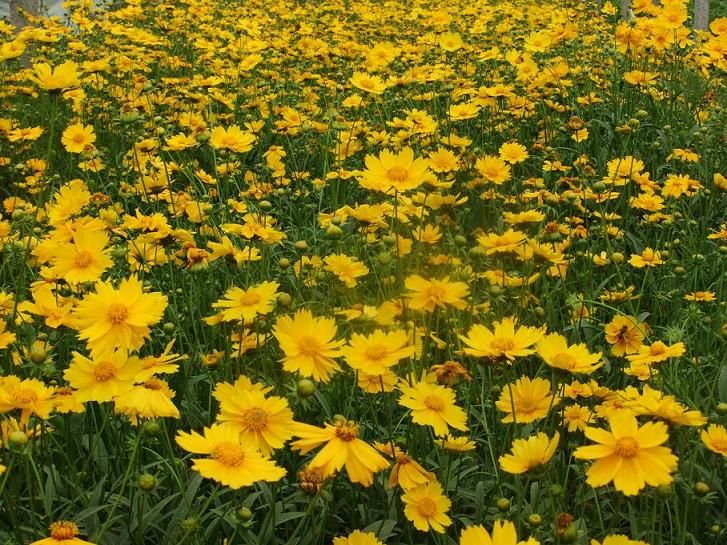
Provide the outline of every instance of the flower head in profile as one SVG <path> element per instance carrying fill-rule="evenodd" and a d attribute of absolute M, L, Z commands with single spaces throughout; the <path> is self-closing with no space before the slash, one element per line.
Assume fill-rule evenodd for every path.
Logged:
<path fill-rule="evenodd" d="M 334 318 L 316 318 L 308 309 L 299 309 L 293 317 L 286 316 L 278 318 L 273 329 L 273 333 L 284 353 L 282 361 L 284 370 L 298 373 L 304 377 L 311 377 L 316 381 L 328 382 L 333 374 L 341 369 L 335 359 L 341 356 L 340 347 L 346 342 L 343 340 L 335 340 L 337 329 Z"/>
<path fill-rule="evenodd" d="M 424 469 L 418 462 L 395 445 L 391 443 L 383 443 L 375 442 L 374 447 L 387 456 L 394 459 L 395 463 L 390 475 L 389 484 L 392 488 L 398 485 L 405 491 L 415 488 L 432 480 L 436 480 L 435 474 Z"/>
<path fill-rule="evenodd" d="M 472 356 L 494 360 L 502 359 L 512 363 L 516 358 L 531 355 L 536 351 L 531 346 L 539 341 L 545 333 L 545 329 L 533 327 L 517 325 L 515 317 L 508 317 L 493 323 L 492 330 L 483 325 L 473 325 L 466 336 L 460 335 L 460 339 L 468 346 L 464 349 L 464 353 Z"/>
<path fill-rule="evenodd" d="M 407 491 L 401 498 L 404 504 L 404 513 L 407 519 L 412 522 L 416 529 L 423 531 L 433 530 L 439 533 L 444 533 L 447 526 L 451 525 L 452 521 L 447 514 L 451 506 L 451 500 L 444 494 L 440 483 L 435 480 L 421 485 L 414 489 Z"/>
<path fill-rule="evenodd" d="M 700 437 L 706 448 L 715 453 L 727 458 L 727 428 L 721 425 L 712 424 L 700 433 Z"/>
<path fill-rule="evenodd" d="M 409 292 L 409 307 L 414 310 L 425 312 L 432 312 L 438 308 L 445 309 L 448 305 L 460 310 L 466 307 L 465 299 L 469 293 L 469 288 L 466 283 L 457 281 L 450 281 L 448 277 L 428 280 L 418 275 L 411 275 L 406 278 L 405 286 Z"/>
<path fill-rule="evenodd" d="M 212 147 L 219 150 L 229 150 L 238 153 L 244 153 L 251 150 L 256 140 L 255 134 L 243 131 L 239 126 L 234 125 L 227 128 L 219 126 L 215 127 L 211 132 L 209 142 Z"/>
<path fill-rule="evenodd" d="M 49 528 L 49 537 L 32 542 L 31 545 L 95 545 L 92 543 L 78 538 L 79 532 L 78 526 L 73 522 L 66 520 L 59 520 L 51 524 Z"/>
<path fill-rule="evenodd" d="M 206 478 L 212 479 L 233 489 L 249 486 L 259 481 L 276 482 L 285 476 L 286 470 L 277 466 L 274 462 L 263 455 L 251 445 L 243 443 L 240 439 L 238 430 L 234 426 L 215 424 L 204 429 L 202 434 L 195 432 L 178 432 L 176 439 L 177 444 L 185 450 L 193 453 L 207 455 L 207 458 L 199 458 L 193 459 L 193 469 Z"/>
<path fill-rule="evenodd" d="M 520 474 L 545 464 L 551 460 L 557 448 L 560 436 L 557 431 L 552 439 L 548 437 L 545 433 L 539 433 L 526 439 L 515 439 L 512 444 L 511 454 L 502 455 L 499 459 L 500 468 L 511 474 Z"/>
<path fill-rule="evenodd" d="M 31 80 L 45 90 L 50 91 L 60 91 L 80 86 L 80 75 L 77 64 L 71 61 L 67 61 L 57 66 L 53 67 L 47 63 L 40 63 L 33 65 Z"/>
<path fill-rule="evenodd" d="M 513 384 L 508 384 L 503 387 L 501 394 L 496 403 L 498 409 L 506 413 L 502 420 L 503 423 L 529 423 L 544 418 L 548 414 L 552 407 L 558 404 L 560 400 L 559 396 L 551 392 L 551 385 L 549 381 L 541 378 L 530 379 L 529 377 L 521 377 Z"/>
<path fill-rule="evenodd" d="M 594 354 L 589 352 L 587 346 L 582 343 L 574 345 L 569 345 L 565 337 L 557 333 L 553 333 L 547 335 L 537 342 L 536 346 L 536 350 L 539 356 L 551 367 L 569 372 L 575 374 L 591 374 L 603 365 L 600 352 Z"/>
<path fill-rule="evenodd" d="M 180 418 L 180 413 L 172 400 L 174 393 L 165 381 L 156 377 L 151 377 L 114 399 L 115 411 L 126 415 L 133 424 L 138 424 L 140 418 L 152 419 L 163 418 Z"/>
<path fill-rule="evenodd" d="M 641 345 L 636 354 L 631 354 L 626 357 L 632 365 L 650 365 L 663 362 L 669 359 L 682 356 L 686 351 L 686 345 L 682 342 L 678 342 L 672 345 L 667 345 L 661 341 L 656 341 L 650 345 Z"/>
<path fill-rule="evenodd" d="M 333 475 L 345 468 L 351 482 L 359 483 L 366 487 L 372 485 L 374 474 L 388 467 L 390 463 L 370 445 L 359 438 L 359 425 L 354 422 L 340 419 L 331 424 L 327 423 L 323 428 L 306 424 L 296 424 L 294 435 L 300 438 L 291 444 L 292 449 L 305 454 L 324 444 L 325 445 L 308 464 L 309 468 L 322 470 L 323 479 Z"/>
<path fill-rule="evenodd" d="M 532 537 L 525 541 L 519 541 L 515 526 L 511 521 L 496 520 L 493 525 L 492 533 L 491 534 L 481 525 L 477 525 L 469 526 L 463 529 L 460 535 L 459 545 L 539 545 L 538 541 Z"/>
<path fill-rule="evenodd" d="M 593 427 L 586 427 L 585 436 L 596 444 L 580 447 L 574 452 L 574 456 L 579 459 L 596 460 L 587 471 L 587 483 L 594 487 L 604 486 L 612 482 L 617 490 L 628 496 L 636 495 L 647 485 L 654 486 L 669 485 L 673 479 L 671 474 L 677 467 L 678 459 L 665 444 L 668 440 L 667 425 L 661 422 L 648 422 L 641 426 L 629 411 L 615 411 L 609 419 L 610 431 Z"/>
<path fill-rule="evenodd" d="M 600 542 L 594 539 L 590 540 L 590 545 L 649 545 L 645 542 L 640 540 L 635 540 L 631 539 L 624 535 L 620 534 L 612 534 L 605 537 L 602 542 Z"/>
<path fill-rule="evenodd" d="M 399 400 L 399 404 L 411 410 L 412 421 L 417 424 L 431 426 L 437 436 L 446 436 L 452 428 L 462 431 L 467 431 L 467 416 L 464 410 L 456 405 L 456 397 L 454 391 L 444 386 L 424 380 L 414 383 L 410 386 L 404 382 L 399 388 L 402 394 Z"/>
<path fill-rule="evenodd" d="M 355 87 L 363 91 L 376 95 L 381 95 L 387 88 L 386 84 L 379 76 L 368 74 L 364 72 L 355 71 L 350 79 L 351 84 Z"/>
<path fill-rule="evenodd" d="M 100 282 L 96 284 L 96 292 L 87 295 L 78 304 L 73 313 L 74 326 L 79 332 L 79 338 L 86 341 L 92 354 L 109 353 L 115 349 L 124 350 L 136 350 L 141 347 L 150 334 L 150 326 L 159 322 L 167 306 L 167 297 L 160 293 L 145 293 L 142 282 L 135 275 L 122 281 L 117 289 L 109 282 Z"/>
<path fill-rule="evenodd" d="M 365 159 L 366 168 L 359 179 L 360 187 L 385 193 L 404 192 L 417 188 L 423 183 L 434 179 L 434 175 L 429 171 L 427 159 L 421 157 L 415 158 L 413 150 L 409 147 L 405 147 L 397 155 L 384 149 L 378 157 L 368 154 Z"/>
<path fill-rule="evenodd" d="M 360 530 L 355 530 L 346 537 L 339 537 L 333 538 L 333 545 L 384 545 L 376 536 L 373 532 L 364 532 Z"/>

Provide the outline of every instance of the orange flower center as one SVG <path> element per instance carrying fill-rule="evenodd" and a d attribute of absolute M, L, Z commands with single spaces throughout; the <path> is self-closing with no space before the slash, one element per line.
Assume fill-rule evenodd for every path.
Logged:
<path fill-rule="evenodd" d="M 723 453 L 727 453 L 727 439 L 719 438 L 715 439 L 712 439 L 712 445 L 714 449 L 718 451 Z"/>
<path fill-rule="evenodd" d="M 554 359 L 556 364 L 567 369 L 573 369 L 577 367 L 578 363 L 575 357 L 565 352 L 557 353 Z"/>
<path fill-rule="evenodd" d="M 115 303 L 109 306 L 107 314 L 109 320 L 112 324 L 117 326 L 123 324 L 127 319 L 129 315 L 128 308 L 124 304 L 120 303 Z"/>
<path fill-rule="evenodd" d="M 49 529 L 51 538 L 60 541 L 73 539 L 78 533 L 78 528 L 75 523 L 68 521 L 59 521 L 51 524 Z"/>
<path fill-rule="evenodd" d="M 344 441 L 352 441 L 357 438 L 358 434 L 358 427 L 356 424 L 348 423 L 343 423 L 338 425 L 336 431 L 336 436 Z"/>
<path fill-rule="evenodd" d="M 74 263 L 76 267 L 81 268 L 85 268 L 89 266 L 93 261 L 93 257 L 92 253 L 86 250 L 82 250 L 75 254 Z"/>
<path fill-rule="evenodd" d="M 234 467 L 240 466 L 245 461 L 245 451 L 238 445 L 231 442 L 221 442 L 215 446 L 211 454 L 212 458 L 227 466 Z"/>
<path fill-rule="evenodd" d="M 370 346 L 366 351 L 366 356 L 368 359 L 378 361 L 384 358 L 388 353 L 388 351 L 386 347 L 382 345 Z"/>
<path fill-rule="evenodd" d="M 662 343 L 658 341 L 651 345 L 649 350 L 651 355 L 655 356 L 662 355 L 666 353 L 666 346 Z"/>
<path fill-rule="evenodd" d="M 392 180 L 396 182 L 402 182 L 408 179 L 408 171 L 400 166 L 396 166 L 387 170 L 387 177 Z"/>
<path fill-rule="evenodd" d="M 425 497 L 420 500 L 417 505 L 417 509 L 420 515 L 424 518 L 432 518 L 437 512 L 437 507 L 435 502 L 432 498 Z"/>
<path fill-rule="evenodd" d="M 431 411 L 440 412 L 444 410 L 444 403 L 442 399 L 435 395 L 431 394 L 425 398 L 424 403 L 427 408 Z"/>
<path fill-rule="evenodd" d="M 146 389 L 154 391 L 161 390 L 163 387 L 163 383 L 159 378 L 152 377 L 144 382 L 143 386 Z"/>
<path fill-rule="evenodd" d="M 446 294 L 446 290 L 442 287 L 437 285 L 433 285 L 428 288 L 426 292 L 429 298 L 435 300 L 439 301 L 443 299 Z"/>
<path fill-rule="evenodd" d="M 36 392 L 30 389 L 26 388 L 20 388 L 13 393 L 13 398 L 16 404 L 21 405 L 26 405 L 34 402 L 38 400 L 38 396 Z"/>
<path fill-rule="evenodd" d="M 626 458 L 632 458 L 638 455 L 639 451 L 639 446 L 637 441 L 632 437 L 621 437 L 616 443 L 615 448 L 615 452 L 620 456 Z"/>
<path fill-rule="evenodd" d="M 312 356 L 316 355 L 320 352 L 321 344 L 315 337 L 309 336 L 304 336 L 299 339 L 298 344 L 299 349 L 302 354 L 308 356 Z"/>
<path fill-rule="evenodd" d="M 252 306 L 260 303 L 261 299 L 260 295 L 254 292 L 246 292 L 239 298 L 239 303 L 244 306 Z"/>
<path fill-rule="evenodd" d="M 513 338 L 494 337 L 491 341 L 491 346 L 496 350 L 503 353 L 507 352 L 513 349 L 515 345 Z"/>
<path fill-rule="evenodd" d="M 243 426 L 252 431 L 260 431 L 266 428 L 268 424 L 268 412 L 258 406 L 245 411 L 242 416 L 242 422 Z"/>
<path fill-rule="evenodd" d="M 115 368 L 113 364 L 109 361 L 105 361 L 100 363 L 95 367 L 93 372 L 95 380 L 98 382 L 105 382 L 109 380 L 115 376 Z"/>

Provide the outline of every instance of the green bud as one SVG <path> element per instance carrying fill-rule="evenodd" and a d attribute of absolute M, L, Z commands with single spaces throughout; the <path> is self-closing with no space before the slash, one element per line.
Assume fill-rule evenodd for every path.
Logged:
<path fill-rule="evenodd" d="M 266 211 L 270 211 L 273 207 L 272 203 L 266 200 L 261 200 L 258 205 L 261 210 Z"/>
<path fill-rule="evenodd" d="M 700 497 L 705 495 L 710 492 L 711 488 L 708 483 L 701 481 L 697 481 L 694 485 L 693 489 L 695 494 Z"/>
<path fill-rule="evenodd" d="M 39 365 L 43 364 L 46 361 L 48 354 L 45 348 L 41 346 L 34 346 L 31 350 L 30 359 L 34 364 Z"/>
<path fill-rule="evenodd" d="M 496 503 L 496 505 L 497 509 L 501 512 L 506 512 L 510 509 L 511 503 L 509 499 L 505 498 L 499 498 Z"/>
<path fill-rule="evenodd" d="M 237 512 L 238 519 L 242 522 L 248 522 L 252 519 L 253 515 L 252 511 L 249 508 L 245 507 L 241 507 Z"/>
<path fill-rule="evenodd" d="M 282 307 L 289 307 L 292 303 L 292 296 L 287 293 L 283 292 L 278 294 L 277 299 L 277 304 Z"/>
<path fill-rule="evenodd" d="M 147 492 L 152 491 L 155 487 L 157 482 L 155 476 L 149 473 L 145 473 L 140 475 L 138 479 L 138 485 L 140 489 Z"/>
<path fill-rule="evenodd" d="M 294 243 L 295 250 L 304 251 L 308 250 L 308 245 L 306 241 L 304 240 L 299 240 Z"/>
<path fill-rule="evenodd" d="M 25 448 L 29 441 L 29 439 L 26 433 L 18 430 L 19 431 L 14 431 L 9 435 L 7 439 L 7 443 L 10 449 L 16 452 L 21 452 Z"/>
<path fill-rule="evenodd" d="M 300 379 L 297 384 L 296 388 L 296 392 L 298 396 L 302 399 L 306 399 L 310 397 L 315 393 L 316 389 L 316 385 L 312 380 L 308 379 Z"/>
<path fill-rule="evenodd" d="M 540 526 L 542 523 L 542 519 L 541 515 L 534 513 L 528 516 L 527 520 L 529 525 L 536 527 Z"/>
<path fill-rule="evenodd" d="M 171 322 L 167 322 L 163 324 L 162 328 L 165 334 L 166 334 L 170 335 L 174 333 L 176 329 L 176 325 Z"/>
<path fill-rule="evenodd" d="M 279 267 L 283 270 L 286 270 L 290 265 L 290 260 L 286 258 L 281 258 L 278 263 Z"/>
<path fill-rule="evenodd" d="M 467 238 L 462 235 L 456 235 L 454 238 L 454 242 L 456 246 L 460 247 L 464 247 L 467 243 Z"/>

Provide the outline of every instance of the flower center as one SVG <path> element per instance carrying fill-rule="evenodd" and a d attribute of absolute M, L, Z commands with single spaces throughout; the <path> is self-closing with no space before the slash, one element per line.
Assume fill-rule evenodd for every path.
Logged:
<path fill-rule="evenodd" d="M 261 299 L 260 295 L 254 292 L 246 292 L 240 297 L 239 301 L 241 305 L 246 306 L 252 306 L 260 303 Z"/>
<path fill-rule="evenodd" d="M 727 453 L 727 439 L 723 439 L 719 438 L 717 439 L 713 439 L 712 442 L 713 447 L 718 451 L 723 453 Z"/>
<path fill-rule="evenodd" d="M 50 524 L 50 535 L 52 539 L 60 541 L 73 539 L 78 533 L 78 527 L 73 522 L 67 521 L 60 521 Z"/>
<path fill-rule="evenodd" d="M 439 412 L 443 411 L 444 407 L 444 403 L 442 399 L 436 395 L 430 394 L 425 398 L 424 403 L 426 407 L 430 410 L 435 412 Z"/>
<path fill-rule="evenodd" d="M 515 344 L 513 338 L 494 337 L 491 341 L 491 346 L 496 350 L 502 353 L 508 352 L 513 349 Z"/>
<path fill-rule="evenodd" d="M 626 458 L 632 458 L 638 455 L 639 451 L 639 446 L 637 441 L 632 437 L 621 437 L 616 443 L 615 448 L 615 452 L 620 456 Z"/>
<path fill-rule="evenodd" d="M 234 467 L 240 466 L 245 461 L 245 452 L 240 446 L 231 442 L 221 442 L 215 446 L 211 454 L 212 458 L 227 466 Z"/>
<path fill-rule="evenodd" d="M 115 376 L 115 368 L 113 364 L 109 361 L 105 361 L 96 365 L 93 372 L 95 380 L 98 382 L 105 382 L 109 380 Z"/>
<path fill-rule="evenodd" d="M 442 300 L 446 293 L 445 289 L 440 286 L 434 285 L 427 288 L 427 294 L 430 299 L 438 300 Z"/>
<path fill-rule="evenodd" d="M 310 356 L 314 356 L 320 352 L 320 345 L 319 341 L 315 338 L 311 336 L 304 336 L 299 339 L 298 346 L 300 351 L 303 355 Z"/>
<path fill-rule="evenodd" d="M 656 342 L 650 346 L 650 354 L 654 356 L 662 355 L 666 353 L 666 347 L 662 342 L 658 341 Z"/>
<path fill-rule="evenodd" d="M 386 347 L 382 345 L 373 346 L 369 347 L 366 351 L 366 357 L 371 360 L 378 361 L 384 358 L 388 353 L 388 351 Z"/>
<path fill-rule="evenodd" d="M 344 423 L 337 426 L 336 433 L 337 437 L 344 441 L 352 441 L 357 438 L 358 434 L 358 426 L 355 424 Z"/>
<path fill-rule="evenodd" d="M 387 177 L 391 180 L 397 182 L 402 182 L 408 179 L 408 171 L 400 166 L 396 166 L 387 170 Z"/>
<path fill-rule="evenodd" d="M 93 256 L 90 251 L 85 250 L 81 250 L 83 251 L 78 251 L 75 255 L 74 264 L 79 268 L 85 268 L 89 266 L 93 261 Z"/>
<path fill-rule="evenodd" d="M 109 320 L 112 324 L 117 326 L 123 324 L 129 316 L 129 312 L 127 307 L 121 303 L 115 303 L 109 306 L 107 314 Z"/>
<path fill-rule="evenodd" d="M 26 388 L 20 388 L 14 392 L 13 397 L 15 401 L 18 405 L 26 405 L 34 402 L 38 400 L 38 396 L 36 392 L 30 389 Z"/>
<path fill-rule="evenodd" d="M 242 416 L 242 420 L 243 426 L 250 430 L 257 432 L 266 428 L 268 423 L 268 412 L 258 406 L 245 411 Z"/>
<path fill-rule="evenodd" d="M 576 359 L 570 354 L 564 352 L 560 352 L 554 357 L 554 361 L 557 365 L 566 369 L 572 369 L 576 368 L 578 363 Z"/>
<path fill-rule="evenodd" d="M 431 518 L 435 515 L 437 511 L 437 507 L 435 502 L 431 498 L 425 497 L 420 500 L 417 505 L 418 510 L 420 515 L 425 518 Z"/>
<path fill-rule="evenodd" d="M 145 381 L 143 385 L 145 389 L 154 391 L 161 390 L 163 386 L 163 382 L 159 379 L 155 377 L 153 377 Z"/>

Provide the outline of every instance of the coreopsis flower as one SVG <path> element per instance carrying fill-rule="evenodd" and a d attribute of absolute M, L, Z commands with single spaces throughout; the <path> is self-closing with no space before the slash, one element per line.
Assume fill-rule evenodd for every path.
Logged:
<path fill-rule="evenodd" d="M 453 523 L 447 514 L 451 506 L 451 500 L 443 493 L 441 484 L 435 480 L 421 485 L 403 494 L 401 499 L 404 504 L 404 513 L 407 519 L 412 522 L 416 529 L 423 531 L 433 530 L 439 533 L 444 533 L 446 527 Z"/>
<path fill-rule="evenodd" d="M 600 487 L 613 482 L 616 489 L 628 496 L 636 495 L 647 485 L 654 486 L 669 485 L 673 479 L 671 474 L 677 467 L 678 459 L 669 448 L 662 445 L 668 441 L 667 426 L 661 422 L 649 422 L 640 427 L 635 417 L 628 411 L 613 412 L 609 420 L 610 431 L 592 427 L 585 428 L 585 436 L 596 444 L 580 447 L 574 452 L 574 456 L 579 459 L 596 460 L 587 471 L 587 483 L 594 487 Z"/>
<path fill-rule="evenodd" d="M 659 251 L 648 247 L 643 250 L 641 254 L 632 254 L 629 260 L 629 264 L 640 269 L 646 267 L 651 267 L 649 268 L 657 267 L 663 264 L 664 262 Z"/>
<path fill-rule="evenodd" d="M 485 248 L 486 255 L 490 255 L 500 253 L 516 252 L 521 246 L 527 242 L 527 235 L 520 231 L 510 228 L 502 234 L 491 233 L 478 237 L 478 242 L 481 247 Z"/>
<path fill-rule="evenodd" d="M 460 34 L 455 32 L 445 32 L 439 35 L 438 42 L 439 46 L 445 51 L 449 52 L 453 52 L 463 47 L 464 43 Z"/>
<path fill-rule="evenodd" d="M 727 428 L 721 425 L 716 424 L 712 424 L 700 433 L 700 437 L 706 448 L 715 453 L 720 454 L 727 459 Z"/>
<path fill-rule="evenodd" d="M 388 373 L 391 367 L 397 365 L 400 361 L 413 355 L 417 347 L 410 345 L 410 336 L 403 330 L 395 330 L 387 332 L 378 329 L 367 335 L 353 333 L 348 345 L 341 349 L 341 353 L 350 367 L 370 375 L 383 375 Z"/>
<path fill-rule="evenodd" d="M 539 545 L 538 541 L 532 537 L 525 541 L 518 541 L 517 531 L 514 524 L 510 521 L 496 520 L 493 524 L 492 535 L 481 525 L 475 525 L 469 526 L 463 529 L 460 535 L 459 545 Z"/>
<path fill-rule="evenodd" d="M 67 61 L 55 67 L 51 67 L 48 63 L 39 63 L 32 66 L 33 74 L 30 79 L 46 91 L 59 91 L 80 86 L 80 75 L 77 64 L 71 61 Z"/>
<path fill-rule="evenodd" d="M 465 436 L 456 437 L 449 435 L 442 438 L 435 438 L 435 444 L 439 447 L 447 451 L 460 453 L 472 451 L 476 448 L 476 443 Z"/>
<path fill-rule="evenodd" d="M 368 374 L 362 371 L 358 371 L 357 376 L 357 384 L 365 393 L 374 394 L 394 391 L 399 378 L 395 373 L 390 371 L 380 375 Z"/>
<path fill-rule="evenodd" d="M 258 315 L 266 315 L 274 309 L 279 283 L 272 281 L 266 281 L 246 289 L 232 287 L 226 291 L 223 298 L 212 304 L 214 309 L 223 309 L 217 314 L 222 321 L 241 321 L 246 324 L 251 324 Z"/>
<path fill-rule="evenodd" d="M 551 460 L 557 448 L 560 436 L 557 431 L 552 439 L 548 437 L 545 433 L 539 433 L 526 439 L 515 439 L 512 444 L 511 453 L 504 455 L 499 458 L 499 464 L 502 470 L 512 474 L 520 474 L 545 464 Z"/>
<path fill-rule="evenodd" d="M 398 485 L 405 491 L 415 488 L 431 480 L 436 480 L 436 476 L 432 473 L 426 470 L 415 460 L 405 453 L 398 447 L 389 442 L 389 443 L 374 442 L 374 447 L 387 456 L 395 460 L 395 464 L 391 471 L 389 481 L 389 486 L 394 487 Z"/>
<path fill-rule="evenodd" d="M 244 131 L 236 124 L 227 128 L 219 126 L 215 127 L 211 132 L 209 142 L 212 147 L 219 150 L 229 150 L 238 153 L 244 153 L 251 150 L 256 140 L 255 135 Z"/>
<path fill-rule="evenodd" d="M 104 272 L 112 266 L 113 262 L 110 256 L 110 251 L 107 247 L 110 237 L 103 231 L 92 231 L 80 230 L 75 232 L 71 242 L 59 244 L 54 251 L 54 255 L 51 262 L 51 271 L 53 275 L 64 280 L 72 285 L 87 282 L 94 282 L 100 279 Z"/>
<path fill-rule="evenodd" d="M 582 406 L 578 404 L 573 404 L 562 409 L 562 417 L 563 425 L 566 426 L 569 432 L 584 431 L 587 426 L 592 420 L 593 414 L 590 408 Z"/>
<path fill-rule="evenodd" d="M 696 291 L 684 295 L 684 300 L 698 302 L 712 302 L 716 300 L 716 293 L 709 291 Z"/>
<path fill-rule="evenodd" d="M 649 545 L 645 542 L 640 540 L 635 540 L 631 539 L 624 535 L 620 534 L 613 534 L 606 536 L 602 542 L 600 542 L 592 538 L 589 545 Z"/>
<path fill-rule="evenodd" d="M 707 418 L 698 410 L 692 410 L 677 401 L 675 397 L 664 393 L 645 384 L 640 395 L 635 388 L 628 387 L 621 395 L 628 401 L 623 405 L 630 409 L 637 416 L 649 415 L 665 421 L 672 425 L 701 426 L 707 422 Z"/>
<path fill-rule="evenodd" d="M 150 377 L 140 384 L 134 386 L 129 390 L 119 395 L 114 398 L 115 412 L 127 415 L 133 424 L 137 424 L 140 418 L 154 419 L 159 418 L 180 418 L 180 413 L 172 400 L 174 393 L 166 382 L 156 377 Z"/>
<path fill-rule="evenodd" d="M 424 380 L 412 384 L 411 386 L 404 382 L 399 387 L 402 394 L 399 400 L 400 405 L 411 410 L 412 421 L 417 424 L 432 426 L 435 435 L 442 437 L 448 435 L 450 427 L 462 431 L 467 431 L 467 415 L 464 410 L 456 405 L 456 397 L 454 391 L 444 386 Z"/>
<path fill-rule="evenodd" d="M 176 437 L 177 444 L 185 450 L 193 453 L 208 455 L 209 458 L 194 458 L 192 468 L 206 478 L 212 479 L 233 489 L 249 486 L 259 481 L 274 482 L 278 481 L 285 476 L 286 470 L 277 466 L 274 461 L 270 460 L 249 444 L 245 444 L 240 440 L 238 430 L 228 425 L 214 424 L 210 427 L 205 427 L 202 434 L 195 432 L 188 433 L 179 431 Z"/>
<path fill-rule="evenodd" d="M 16 334 L 12 332 L 7 330 L 7 325 L 4 319 L 0 318 L 0 349 L 5 349 L 16 340 Z"/>
<path fill-rule="evenodd" d="M 682 342 L 678 342 L 672 345 L 667 345 L 661 341 L 656 341 L 649 345 L 641 345 L 636 353 L 625 356 L 633 365 L 650 365 L 663 362 L 669 359 L 682 356 L 686 351 L 686 345 Z"/>
<path fill-rule="evenodd" d="M 135 356 L 129 356 L 126 351 L 120 350 L 110 353 L 101 354 L 95 357 L 89 358 L 77 352 L 73 352 L 73 360 L 71 364 L 64 372 L 64 379 L 76 390 L 75 395 L 76 399 L 81 402 L 95 401 L 100 403 L 114 400 L 116 396 L 125 393 L 133 388 L 138 374 L 142 369 L 141 361 Z"/>
<path fill-rule="evenodd" d="M 52 523 L 49 528 L 49 537 L 34 541 L 30 545 L 95 545 L 92 543 L 78 538 L 79 532 L 78 526 L 73 522 L 65 520 L 61 520 Z"/>
<path fill-rule="evenodd" d="M 93 144 L 96 140 L 96 135 L 92 126 L 79 123 L 67 126 L 62 135 L 61 142 L 68 153 L 81 153 Z"/>
<path fill-rule="evenodd" d="M 360 530 L 355 530 L 346 537 L 339 537 L 333 538 L 333 545 L 384 545 L 381 541 L 377 539 L 376 534 L 372 532 L 364 532 Z"/>
<path fill-rule="evenodd" d="M 499 150 L 499 157 L 510 164 L 516 164 L 525 161 L 529 156 L 527 148 L 518 142 L 507 142 L 502 144 Z"/>
<path fill-rule="evenodd" d="M 21 410 L 20 420 L 21 424 L 26 425 L 31 415 L 35 415 L 44 420 L 48 418 L 54 407 L 54 389 L 48 387 L 41 381 L 33 378 L 21 379 L 13 374 L 5 377 L 0 377 L 0 413 L 5 413 L 15 410 Z"/>
<path fill-rule="evenodd" d="M 341 419 L 332 424 L 326 423 L 323 428 L 306 424 L 297 424 L 294 433 L 299 439 L 290 444 L 292 449 L 305 454 L 317 448 L 325 443 L 325 445 L 307 465 L 311 468 L 318 468 L 322 471 L 324 478 L 334 475 L 345 467 L 349 478 L 352 482 L 361 484 L 366 487 L 372 485 L 374 474 L 390 466 L 387 460 L 382 456 L 369 444 L 358 438 L 359 432 L 359 424 Z"/>
<path fill-rule="evenodd" d="M 387 88 L 386 84 L 379 76 L 367 74 L 366 72 L 355 71 L 350 79 L 351 84 L 355 87 L 363 91 L 376 95 L 381 95 Z"/>
<path fill-rule="evenodd" d="M 333 374 L 341 369 L 334 359 L 341 356 L 340 347 L 346 342 L 343 340 L 335 340 L 337 329 L 334 318 L 316 318 L 308 309 L 299 309 L 292 318 L 288 316 L 278 318 L 273 329 L 273 333 L 284 353 L 282 361 L 284 370 L 298 373 L 304 377 L 311 377 L 316 381 L 328 382 Z"/>
<path fill-rule="evenodd" d="M 544 418 L 554 406 L 559 403 L 560 397 L 552 392 L 550 382 L 541 378 L 531 379 L 525 376 L 520 378 L 513 384 L 508 384 L 504 386 L 495 406 L 507 415 L 501 419 L 503 423 L 529 423 Z"/>
<path fill-rule="evenodd" d="M 327 256 L 324 260 L 326 270 L 332 273 L 349 288 L 354 288 L 357 284 L 357 278 L 367 275 L 369 271 L 368 267 L 362 263 L 357 258 L 342 254 L 334 254 Z"/>
<path fill-rule="evenodd" d="M 603 365 L 600 352 L 594 354 L 589 352 L 587 347 L 583 342 L 575 345 L 568 345 L 567 339 L 563 336 L 557 333 L 553 333 L 547 335 L 536 343 L 536 351 L 546 364 L 553 368 L 560 369 L 576 374 L 591 374 Z"/>
<path fill-rule="evenodd" d="M 645 336 L 645 326 L 639 323 L 638 318 L 620 315 L 615 317 L 612 321 L 605 326 L 605 334 L 606 340 L 611 346 L 611 353 L 616 356 L 637 353 Z"/>
<path fill-rule="evenodd" d="M 219 422 L 230 424 L 239 431 L 241 441 L 245 444 L 253 445 L 268 457 L 276 449 L 283 447 L 284 443 L 293 436 L 293 414 L 285 398 L 274 396 L 267 397 L 262 390 L 242 387 L 242 384 L 236 384 L 233 388 L 220 390 L 214 394 L 220 404 L 220 412 L 217 418 Z"/>
<path fill-rule="evenodd" d="M 409 275 L 405 281 L 405 287 L 409 290 L 408 297 L 408 304 L 411 309 L 426 312 L 432 312 L 436 309 L 451 306 L 462 311 L 466 306 L 465 299 L 469 293 L 469 288 L 466 283 L 457 281 L 450 281 L 448 276 L 441 279 L 435 279 L 428 280 L 418 275 Z"/>
<path fill-rule="evenodd" d="M 511 167 L 505 160 L 500 157 L 492 155 L 485 155 L 475 161 L 475 167 L 481 176 L 487 181 L 496 185 L 500 185 L 511 179 Z"/>
<path fill-rule="evenodd" d="M 477 324 L 472 326 L 466 336 L 459 335 L 460 339 L 468 346 L 463 349 L 465 354 L 480 358 L 495 359 L 504 359 L 511 363 L 518 357 L 524 357 L 532 354 L 536 351 L 531 347 L 541 339 L 545 332 L 545 328 L 539 328 L 527 326 L 517 326 L 515 317 L 506 317 L 499 321 L 494 322 L 491 330 L 485 326 Z"/>
<path fill-rule="evenodd" d="M 57 387 L 54 396 L 54 405 L 56 412 L 60 414 L 75 413 L 81 413 L 85 411 L 84 405 L 76 397 L 75 392 L 70 386 L 63 386 L 61 387 Z"/>
<path fill-rule="evenodd" d="M 192 135 L 188 135 L 183 133 L 179 133 L 166 139 L 166 144 L 163 149 L 166 151 L 181 151 L 198 145 L 198 141 Z"/>
<path fill-rule="evenodd" d="M 150 326 L 159 322 L 167 306 L 167 297 L 160 293 L 144 293 L 142 282 L 135 276 L 122 280 L 117 290 L 110 282 L 100 282 L 96 284 L 96 292 L 85 296 L 78 304 L 72 315 L 74 328 L 79 331 L 79 338 L 86 341 L 92 354 L 108 353 L 114 350 L 138 350 L 149 336 Z"/>
<path fill-rule="evenodd" d="M 429 170 L 427 160 L 421 157 L 415 158 L 413 150 L 409 147 L 405 147 L 397 154 L 383 149 L 378 158 L 372 155 L 367 155 L 365 159 L 366 168 L 359 179 L 359 183 L 363 188 L 386 193 L 402 193 L 417 188 L 423 183 L 433 179 L 433 175 Z"/>

